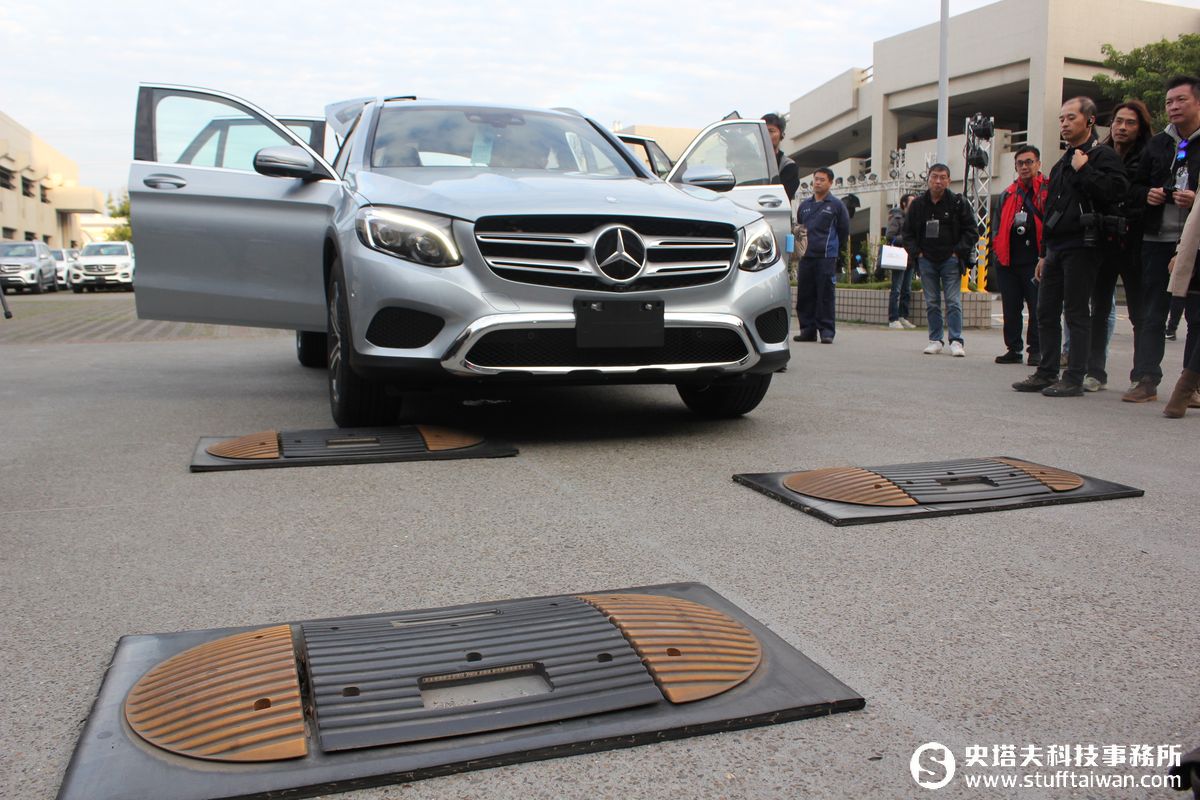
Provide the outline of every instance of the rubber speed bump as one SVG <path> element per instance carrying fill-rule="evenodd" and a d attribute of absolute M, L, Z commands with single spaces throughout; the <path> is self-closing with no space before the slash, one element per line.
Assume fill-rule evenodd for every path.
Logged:
<path fill-rule="evenodd" d="M 487 441 L 476 434 L 428 425 L 414 425 L 372 429 L 334 429 L 287 431 L 268 430 L 238 437 L 207 437 L 200 440 L 195 450 L 190 469 L 194 472 L 363 463 L 503 457 L 516 455 L 519 450 L 507 444 Z"/>
<path fill-rule="evenodd" d="M 784 722 L 863 708 L 864 699 L 713 590 L 698 584 L 674 584 L 603 592 L 480 603 L 448 608 L 319 620 L 257 628 L 122 637 L 60 788 L 59 800 L 112 800 L 133 797 L 179 800 L 308 796 L 420 779 L 437 775 Z"/>
<path fill-rule="evenodd" d="M 1111 499 L 1143 496 L 1144 490 L 1010 457 L 992 457 L 870 467 L 834 467 L 792 472 L 734 475 L 732 480 L 835 525 L 849 525 Z"/>

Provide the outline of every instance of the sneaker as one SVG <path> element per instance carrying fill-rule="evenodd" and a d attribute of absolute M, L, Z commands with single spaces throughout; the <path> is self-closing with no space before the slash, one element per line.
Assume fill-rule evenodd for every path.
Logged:
<path fill-rule="evenodd" d="M 1081 387 L 1087 392 L 1097 392 L 1106 389 L 1106 384 L 1091 376 L 1086 376 Z"/>
<path fill-rule="evenodd" d="M 1122 402 L 1141 403 L 1153 401 L 1157 400 L 1157 389 L 1156 385 L 1147 380 L 1140 381 L 1122 396 Z"/>
<path fill-rule="evenodd" d="M 940 341 L 930 341 L 923 351 L 924 354 L 940 354 L 943 349 L 943 343 Z"/>
<path fill-rule="evenodd" d="M 1034 373 L 1025 379 L 1012 384 L 1012 388 L 1018 392 L 1039 392 L 1048 387 L 1055 384 L 1056 380 L 1043 376 L 1038 373 Z"/>
<path fill-rule="evenodd" d="M 834 340 L 832 336 L 822 336 L 820 340 L 821 344 L 832 344 Z"/>
<path fill-rule="evenodd" d="M 965 357 L 965 350 L 963 344 L 957 341 L 953 341 L 950 345 L 950 354 L 954 357 Z"/>
<path fill-rule="evenodd" d="M 1066 380 L 1059 380 L 1051 385 L 1043 388 L 1041 392 L 1044 396 L 1051 397 L 1073 397 L 1082 396 L 1084 392 L 1083 387 Z"/>
<path fill-rule="evenodd" d="M 1030 352 L 1027 357 L 1026 364 L 1036 366 L 1040 364 L 1041 357 L 1039 353 L 1034 352 Z"/>
<path fill-rule="evenodd" d="M 903 324 L 897 319 L 888 323 L 888 329 L 901 330 L 905 329 Z"/>
<path fill-rule="evenodd" d="M 1020 352 L 1014 351 L 1009 351 L 1004 354 L 996 357 L 994 360 L 996 364 L 1018 364 L 1022 363 L 1023 358 Z"/>
<path fill-rule="evenodd" d="M 914 329 L 918 327 L 906 318 L 902 317 L 898 320 L 905 329 Z"/>
<path fill-rule="evenodd" d="M 1168 330 L 1165 334 L 1165 339 L 1171 341 L 1177 341 L 1177 336 L 1176 331 Z"/>
<path fill-rule="evenodd" d="M 808 333 L 810 334 L 801 333 L 793 337 L 793 341 L 798 342 L 815 342 L 817 337 L 815 333 Z"/>

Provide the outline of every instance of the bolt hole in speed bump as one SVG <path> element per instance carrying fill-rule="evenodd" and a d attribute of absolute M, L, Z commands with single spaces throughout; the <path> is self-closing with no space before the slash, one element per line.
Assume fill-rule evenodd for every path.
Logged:
<path fill-rule="evenodd" d="M 475 434 L 429 425 L 412 425 L 369 429 L 334 429 L 287 431 L 264 431 L 237 437 L 204 437 L 197 444 L 190 469 L 195 472 L 364 463 L 504 457 L 517 455 L 518 450 L 509 444 L 487 440 Z"/>
<path fill-rule="evenodd" d="M 834 525 L 851 525 L 1062 504 L 1144 496 L 1144 490 L 1010 457 L 988 457 L 872 467 L 830 467 L 802 471 L 734 475 L 732 480 Z"/>
<path fill-rule="evenodd" d="M 300 797 L 402 782 L 458 772 L 779 723 L 863 708 L 864 699 L 729 601 L 702 584 L 684 583 L 244 628 L 121 637 L 64 779 L 58 800 L 112 800 L 135 797 L 162 800 Z"/>

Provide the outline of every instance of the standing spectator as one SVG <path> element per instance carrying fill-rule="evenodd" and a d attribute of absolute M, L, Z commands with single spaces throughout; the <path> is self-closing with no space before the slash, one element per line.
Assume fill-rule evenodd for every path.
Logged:
<path fill-rule="evenodd" d="M 1200 270 L 1196 269 L 1197 256 L 1200 249 L 1200 214 L 1194 204 L 1182 232 L 1176 254 L 1169 265 L 1171 276 L 1169 286 L 1172 297 L 1183 297 L 1188 318 L 1188 332 L 1185 347 L 1184 369 L 1162 414 L 1170 419 L 1184 416 L 1187 408 L 1200 408 Z"/>
<path fill-rule="evenodd" d="M 1186 215 L 1194 203 L 1200 169 L 1200 80 L 1192 75 L 1171 78 L 1167 85 L 1166 108 L 1170 123 L 1164 131 L 1154 136 L 1144 150 L 1133 184 L 1132 195 L 1138 205 L 1143 206 L 1142 277 L 1143 307 L 1141 325 L 1135 338 L 1134 373 L 1139 380 L 1121 399 L 1127 402 L 1139 403 L 1157 400 L 1157 387 L 1162 378 L 1161 364 L 1165 349 L 1165 324 L 1169 313 L 1170 299 L 1166 289 L 1169 278 L 1167 267 L 1180 237 Z"/>
<path fill-rule="evenodd" d="M 1090 97 L 1074 97 L 1062 105 L 1059 118 L 1061 136 L 1069 147 L 1051 171 L 1045 208 L 1043 251 L 1034 275 L 1040 282 L 1038 316 L 1042 359 L 1036 373 L 1012 386 L 1019 392 L 1038 392 L 1051 397 L 1081 396 L 1090 351 L 1092 295 L 1103 254 L 1103 215 L 1109 214 L 1128 185 L 1121 159 L 1113 149 L 1099 143 L 1094 132 L 1097 109 Z M 1060 315 L 1064 315 L 1072 335 L 1067 369 L 1059 380 L 1059 355 L 1062 330 Z"/>
<path fill-rule="evenodd" d="M 1106 370 L 1108 348 L 1115 324 L 1115 287 L 1118 276 L 1124 286 L 1127 312 L 1136 337 L 1141 324 L 1142 299 L 1141 292 L 1141 241 L 1143 236 L 1141 213 L 1128 191 L 1118 202 L 1113 210 L 1118 220 L 1116 230 L 1105 231 L 1109 241 L 1097 276 L 1092 303 L 1092 338 L 1086 378 L 1083 385 L 1086 391 L 1097 391 L 1106 387 L 1108 377 Z M 1152 134 L 1150 115 L 1144 103 L 1138 100 L 1130 100 L 1116 106 L 1109 134 L 1103 143 L 1112 147 L 1122 159 L 1127 178 L 1131 180 L 1137 171 L 1145 146 Z M 1135 385 L 1139 376 L 1130 372 L 1130 382 Z"/>
<path fill-rule="evenodd" d="M 817 169 L 813 176 L 813 196 L 802 201 L 797 212 L 797 223 L 805 228 L 807 235 L 807 247 L 800 261 L 797 273 L 797 313 L 800 330 L 794 341 L 815 341 L 819 333 L 821 343 L 832 344 L 835 334 L 835 289 L 837 262 L 842 244 L 849 238 L 849 215 L 842 202 L 830 194 L 834 176 L 831 169 L 823 167 Z"/>
<path fill-rule="evenodd" d="M 790 201 L 794 201 L 799 185 L 799 169 L 797 164 L 782 152 L 781 143 L 786 127 L 786 123 L 777 113 L 767 113 L 761 118 L 765 123 L 773 146 L 778 165 L 780 176 L 780 180 Z"/>
<path fill-rule="evenodd" d="M 928 169 L 928 190 L 910 203 L 903 227 L 904 245 L 910 256 L 918 261 L 926 305 L 930 340 L 923 353 L 937 354 L 943 351 L 943 329 L 942 296 L 944 292 L 946 309 L 945 319 L 952 356 L 961 357 L 965 355 L 962 333 L 961 279 L 966 270 L 965 265 L 975 248 L 979 238 L 977 222 L 967 202 L 949 189 L 950 175 L 948 166 L 938 163 Z"/>
<path fill-rule="evenodd" d="M 1014 157 L 1017 179 L 1000 197 L 1000 222 L 994 237 L 994 249 L 999 267 L 997 275 L 1002 298 L 1006 353 L 996 357 L 995 362 L 1002 364 L 1020 364 L 1024 359 L 1021 333 L 1024 309 L 1028 307 L 1028 325 L 1025 343 L 1028 347 L 1028 364 L 1040 363 L 1037 316 L 1038 290 L 1034 275 L 1042 244 L 1047 181 L 1041 172 L 1040 151 L 1032 145 L 1024 145 L 1017 150 Z"/>
<path fill-rule="evenodd" d="M 906 268 L 887 270 L 891 278 L 888 313 L 889 329 L 912 329 L 916 327 L 909 319 L 912 280 L 916 265 L 914 260 L 910 257 Z M 903 247 L 903 224 L 906 211 L 915 194 L 904 194 L 899 201 L 899 206 L 890 210 L 885 234 L 885 239 L 888 245 Z"/>

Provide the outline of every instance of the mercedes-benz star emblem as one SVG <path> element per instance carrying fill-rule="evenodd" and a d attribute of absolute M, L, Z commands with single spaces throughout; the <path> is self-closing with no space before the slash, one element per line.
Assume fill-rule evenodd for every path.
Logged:
<path fill-rule="evenodd" d="M 598 268 L 602 274 L 613 282 L 626 283 L 636 279 L 644 269 L 646 258 L 646 246 L 639 234 L 632 229 L 621 225 L 614 225 L 600 232 L 593 246 L 593 254 Z"/>

